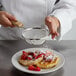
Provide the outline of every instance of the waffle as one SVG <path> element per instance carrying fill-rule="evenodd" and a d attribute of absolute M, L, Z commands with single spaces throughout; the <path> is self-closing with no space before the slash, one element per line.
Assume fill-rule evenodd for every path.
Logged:
<path fill-rule="evenodd" d="M 47 62 L 43 61 L 37 63 L 36 65 L 42 69 L 47 69 L 55 67 L 58 63 L 59 61 L 59 57 L 55 57 L 51 62 Z"/>
<path fill-rule="evenodd" d="M 41 53 L 35 52 L 36 53 L 28 52 L 24 52 L 23 50 L 23 53 L 20 57 L 18 61 L 21 65 L 26 66 L 35 65 L 33 66 L 40 67 L 42 69 L 47 69 L 55 67 L 59 62 L 60 58 L 59 60 L 59 57 L 55 54 L 50 53 L 52 52 L 46 51 L 46 53 L 40 52 Z M 31 57 L 31 59 L 27 59 L 30 57 Z M 28 55 L 32 55 L 32 57 L 30 56 Z"/>
<path fill-rule="evenodd" d="M 42 61 L 43 57 L 41 57 L 35 60 L 21 60 L 23 59 L 19 58 L 19 63 L 24 66 L 35 65 L 41 61 Z"/>

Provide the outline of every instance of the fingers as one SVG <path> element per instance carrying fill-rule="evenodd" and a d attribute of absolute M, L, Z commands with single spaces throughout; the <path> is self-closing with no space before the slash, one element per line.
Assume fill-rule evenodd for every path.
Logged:
<path fill-rule="evenodd" d="M 3 15 L 1 20 L 1 24 L 2 24 L 6 27 L 10 27 L 8 26 L 12 27 L 13 26 L 9 19 L 5 16 Z"/>
<path fill-rule="evenodd" d="M 0 24 L 4 26 L 5 27 L 14 27 L 16 26 L 12 25 L 11 21 L 16 21 L 15 17 L 7 13 L 8 12 L 1 11 L 0 14 Z"/>
<path fill-rule="evenodd" d="M 50 26 L 48 25 L 51 25 L 52 19 L 51 21 L 50 17 L 46 17 L 45 19 L 45 23 L 48 27 L 52 27 Z"/>
<path fill-rule="evenodd" d="M 6 12 L 5 13 L 6 17 L 10 20 L 13 21 L 17 21 L 15 17 L 13 15 L 9 14 Z"/>
<path fill-rule="evenodd" d="M 52 34 L 52 39 L 56 38 L 55 37 L 55 34 Z"/>
<path fill-rule="evenodd" d="M 48 27 L 51 35 L 52 35 L 52 39 L 53 39 L 57 36 L 59 36 L 59 33 L 57 32 L 58 26 L 57 27 L 58 24 L 55 18 L 51 17 L 46 17 L 45 22 L 45 23 Z"/>
<path fill-rule="evenodd" d="M 53 39 L 57 36 L 59 36 L 59 33 L 57 32 L 52 34 L 52 39 Z"/>
<path fill-rule="evenodd" d="M 53 39 L 57 36 L 58 36 L 57 27 L 53 25 L 56 25 L 52 23 L 51 26 L 51 31 L 50 32 L 52 36 L 52 40 Z"/>

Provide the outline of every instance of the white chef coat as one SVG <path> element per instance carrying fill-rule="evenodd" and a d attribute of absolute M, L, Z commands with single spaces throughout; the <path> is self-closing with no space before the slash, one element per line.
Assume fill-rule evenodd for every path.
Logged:
<path fill-rule="evenodd" d="M 60 22 L 60 29 L 58 30 L 60 34 L 57 38 L 58 39 L 62 39 L 62 38 L 72 27 L 72 20 L 76 18 L 75 14 L 76 12 L 75 10 L 76 6 L 76 0 L 61 0 L 57 3 L 55 5 L 56 0 L 0 0 L 1 5 L 2 3 L 3 8 L 2 8 L 3 10 L 8 12 L 9 13 L 13 15 L 17 18 L 17 20 L 21 21 L 24 25 L 24 27 L 28 28 L 29 27 L 39 26 L 40 27 L 41 25 L 44 26 L 45 17 L 51 15 L 49 16 L 54 16 L 58 18 Z M 17 28 L 13 28 L 7 27 L 9 28 L 3 27 L 1 27 L 0 30 L 0 39 L 9 40 L 9 39 L 12 40 L 16 39 L 20 39 L 24 38 L 22 37 L 22 33 L 23 29 L 20 29 L 16 27 Z"/>

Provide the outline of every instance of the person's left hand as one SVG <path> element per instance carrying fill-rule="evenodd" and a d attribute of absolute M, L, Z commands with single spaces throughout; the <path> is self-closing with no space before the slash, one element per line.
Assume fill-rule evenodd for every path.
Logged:
<path fill-rule="evenodd" d="M 58 31 L 57 31 L 60 26 L 60 24 L 59 20 L 55 17 L 51 16 L 47 16 L 45 19 L 45 24 L 48 26 L 50 34 L 51 34 L 53 40 L 56 36 L 60 36 L 59 35 Z"/>

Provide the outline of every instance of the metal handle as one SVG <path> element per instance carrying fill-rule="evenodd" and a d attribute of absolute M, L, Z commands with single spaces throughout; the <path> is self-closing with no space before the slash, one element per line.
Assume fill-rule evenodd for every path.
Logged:
<path fill-rule="evenodd" d="M 23 24 L 21 22 L 17 21 L 11 21 L 13 25 L 18 26 L 16 27 L 22 28 L 23 26 Z"/>

